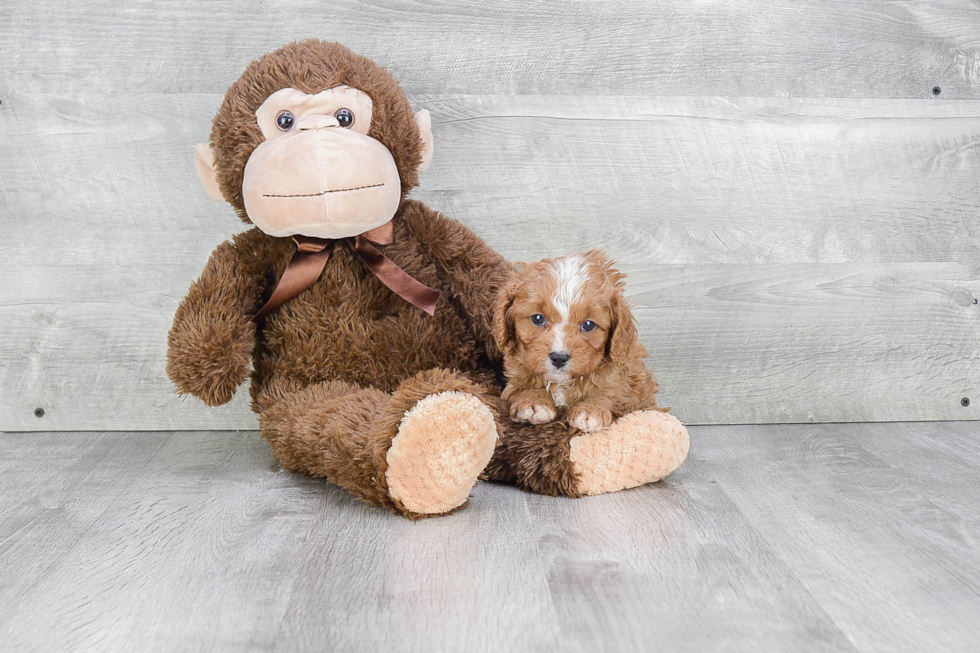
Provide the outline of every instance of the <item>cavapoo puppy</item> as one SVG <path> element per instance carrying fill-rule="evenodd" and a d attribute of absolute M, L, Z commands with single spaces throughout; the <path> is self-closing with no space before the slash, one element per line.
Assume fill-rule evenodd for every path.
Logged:
<path fill-rule="evenodd" d="M 571 427 L 587 432 L 608 427 L 616 417 L 638 410 L 657 408 L 655 398 L 658 386 L 642 361 L 648 355 L 645 347 L 639 343 L 635 321 L 623 298 L 624 274 L 612 268 L 612 262 L 600 249 L 522 265 L 499 293 L 494 318 L 494 335 L 503 354 L 505 374 L 508 382 L 502 397 L 509 403 L 511 419 L 539 424 L 552 421 L 562 413 Z"/>

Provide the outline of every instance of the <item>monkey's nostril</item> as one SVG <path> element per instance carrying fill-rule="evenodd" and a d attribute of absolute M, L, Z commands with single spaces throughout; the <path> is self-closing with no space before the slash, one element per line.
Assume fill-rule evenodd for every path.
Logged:
<path fill-rule="evenodd" d="M 311 130 L 316 130 L 340 127 L 338 120 L 333 115 L 315 115 L 311 116 L 303 116 L 299 121 L 298 127 L 300 131 Z"/>
<path fill-rule="evenodd" d="M 549 356 L 552 363 L 557 370 L 563 367 L 571 357 L 567 352 L 552 352 Z"/>

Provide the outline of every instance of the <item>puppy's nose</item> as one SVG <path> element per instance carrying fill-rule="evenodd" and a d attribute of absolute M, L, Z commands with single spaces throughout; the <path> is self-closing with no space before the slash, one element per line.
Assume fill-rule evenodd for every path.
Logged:
<path fill-rule="evenodd" d="M 557 370 L 563 367 L 571 357 L 571 355 L 565 352 L 552 352 L 549 356 L 552 363 Z"/>

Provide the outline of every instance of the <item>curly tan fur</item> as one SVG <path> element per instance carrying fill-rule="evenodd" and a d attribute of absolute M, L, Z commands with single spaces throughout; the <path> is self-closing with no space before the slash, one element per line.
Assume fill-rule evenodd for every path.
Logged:
<path fill-rule="evenodd" d="M 504 354 L 505 372 L 508 382 L 502 397 L 509 403 L 511 419 L 541 423 L 563 415 L 570 424 L 583 423 L 591 416 L 598 427 L 608 426 L 617 418 L 639 410 L 656 409 L 657 383 L 642 361 L 649 354 L 639 341 L 634 318 L 623 296 L 625 274 L 612 268 L 612 262 L 598 249 L 576 256 L 575 299 L 567 309 L 567 323 L 553 324 L 548 322 L 562 319 L 554 305 L 560 303 L 562 264 L 571 260 L 571 256 L 522 265 L 521 271 L 514 271 L 496 300 L 494 322 L 495 336 Z M 567 364 L 557 371 L 548 360 L 557 339 L 572 356 Z M 586 333 L 580 325 L 587 320 L 594 323 L 594 329 Z M 541 318 L 544 323 L 538 326 L 531 321 L 532 316 Z"/>

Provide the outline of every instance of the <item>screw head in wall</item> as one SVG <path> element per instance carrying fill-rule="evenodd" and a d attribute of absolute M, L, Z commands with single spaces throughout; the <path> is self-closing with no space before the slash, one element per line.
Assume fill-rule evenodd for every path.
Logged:
<path fill-rule="evenodd" d="M 970 404 L 970 399 L 966 397 L 963 397 L 960 402 L 962 407 L 968 407 Z"/>
<path fill-rule="evenodd" d="M 937 96 L 941 94 L 941 89 L 939 86 L 935 86 L 932 90 L 932 95 Z"/>
<path fill-rule="evenodd" d="M 34 415 L 39 418 L 43 417 L 45 414 L 44 408 L 39 407 L 34 410 Z"/>

